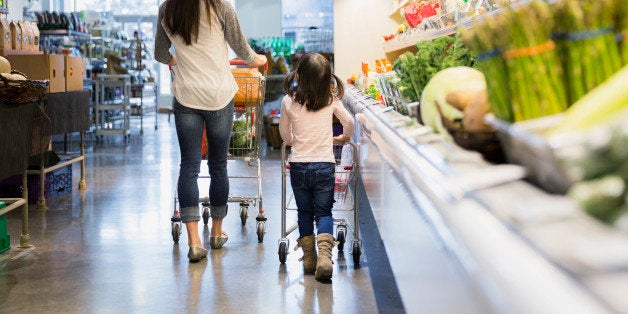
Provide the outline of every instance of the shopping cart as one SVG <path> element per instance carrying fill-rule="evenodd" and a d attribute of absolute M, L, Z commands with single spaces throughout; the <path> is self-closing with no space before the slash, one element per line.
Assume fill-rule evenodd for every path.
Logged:
<path fill-rule="evenodd" d="M 353 231 L 352 249 L 352 253 L 354 265 L 359 265 L 362 251 L 362 243 L 359 232 L 358 211 L 358 200 L 357 177 L 359 169 L 357 146 L 352 142 L 334 142 L 334 154 L 336 161 L 334 195 L 334 205 L 332 209 L 334 213 L 334 224 L 336 227 L 336 240 L 339 254 L 344 253 L 344 245 L 347 239 L 347 230 Z M 297 210 L 293 194 L 287 197 L 287 181 L 290 175 L 290 167 L 287 163 L 286 144 L 283 143 L 281 152 L 282 172 L 282 196 L 281 237 L 279 241 L 279 251 L 278 249 L 279 260 L 281 264 L 285 264 L 290 242 L 288 236 L 299 227 L 297 223 L 287 228 L 287 210 Z M 353 225 L 344 217 L 338 214 L 353 211 Z"/>
<path fill-rule="evenodd" d="M 264 75 L 246 68 L 233 68 L 232 72 L 240 89 L 234 98 L 234 119 L 232 137 L 230 142 L 228 160 L 236 160 L 240 163 L 255 168 L 255 175 L 245 175 L 229 176 L 229 179 L 254 179 L 257 184 L 257 195 L 229 195 L 228 203 L 239 203 L 239 213 L 242 225 L 244 226 L 248 217 L 250 204 L 254 206 L 258 212 L 256 218 L 257 223 L 256 230 L 259 243 L 263 242 L 263 238 L 266 231 L 266 219 L 262 204 L 260 148 L 262 132 L 262 116 L 265 92 L 267 64 L 264 66 Z M 175 191 L 173 215 L 171 219 L 172 226 L 171 231 L 174 243 L 178 243 L 182 228 L 177 195 Z M 207 225 L 210 217 L 210 203 L 208 197 L 199 198 L 199 203 L 202 208 L 202 216 L 204 224 Z M 203 159 L 206 158 L 207 148 L 207 142 L 205 133 L 203 134 L 202 149 Z M 246 65 L 242 60 L 231 60 L 231 65 Z M 199 179 L 211 179 L 210 176 L 199 176 Z"/>

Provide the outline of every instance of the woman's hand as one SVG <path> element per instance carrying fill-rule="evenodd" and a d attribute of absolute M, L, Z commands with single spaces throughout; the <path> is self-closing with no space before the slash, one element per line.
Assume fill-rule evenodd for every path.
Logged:
<path fill-rule="evenodd" d="M 267 59 L 265 55 L 260 55 L 258 54 L 252 62 L 248 64 L 249 67 L 254 68 L 263 66 L 267 63 Z"/>
<path fill-rule="evenodd" d="M 168 64 L 169 67 L 171 68 L 175 66 L 177 62 L 176 57 L 177 56 L 172 56 L 172 58 Z"/>

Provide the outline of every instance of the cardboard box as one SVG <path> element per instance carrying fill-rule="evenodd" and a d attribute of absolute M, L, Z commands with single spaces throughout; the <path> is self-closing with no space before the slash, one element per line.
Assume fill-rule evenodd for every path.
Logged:
<path fill-rule="evenodd" d="M 9 25 L 10 26 L 11 34 L 11 49 L 14 50 L 21 50 L 22 48 L 22 35 L 21 28 L 17 22 L 13 21 L 11 21 Z"/>
<path fill-rule="evenodd" d="M 83 79 L 85 75 L 84 67 L 82 58 L 77 56 L 64 56 L 65 70 L 65 91 L 78 91 L 83 90 Z"/>
<path fill-rule="evenodd" d="M 12 68 L 24 73 L 31 79 L 36 80 L 49 80 L 49 87 L 47 92 L 50 93 L 65 92 L 64 61 L 64 55 L 54 55 L 44 54 L 42 55 L 10 55 L 6 56 L 12 66 Z"/>
<path fill-rule="evenodd" d="M 1 17 L 0 22 L 0 49 L 12 49 L 11 38 L 11 30 L 9 21 Z"/>

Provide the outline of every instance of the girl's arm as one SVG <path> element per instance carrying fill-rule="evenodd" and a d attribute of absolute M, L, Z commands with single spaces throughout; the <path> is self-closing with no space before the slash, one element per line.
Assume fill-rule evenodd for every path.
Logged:
<path fill-rule="evenodd" d="M 349 112 L 344 106 L 340 100 L 334 100 L 333 104 L 334 108 L 334 114 L 338 119 L 343 127 L 343 134 L 338 136 L 334 137 L 334 140 L 339 141 L 349 141 L 353 135 L 355 126 L 354 125 L 354 121 L 353 117 Z"/>
<path fill-rule="evenodd" d="M 279 127 L 280 135 L 283 141 L 288 145 L 292 145 L 293 138 L 291 121 L 290 120 L 287 109 L 287 101 L 289 101 L 289 96 L 284 96 L 281 107 L 280 116 Z"/>

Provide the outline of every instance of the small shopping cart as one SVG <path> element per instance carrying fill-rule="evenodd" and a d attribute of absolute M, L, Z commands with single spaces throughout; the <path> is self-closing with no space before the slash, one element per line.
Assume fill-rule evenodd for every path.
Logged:
<path fill-rule="evenodd" d="M 358 201 L 357 176 L 359 170 L 358 153 L 356 144 L 352 142 L 334 142 L 333 150 L 336 161 L 334 193 L 334 205 L 332 209 L 336 231 L 335 237 L 339 254 L 343 254 L 348 231 L 353 231 L 353 238 L 351 248 L 354 265 L 359 265 L 362 251 L 362 242 L 360 238 L 359 230 L 358 213 L 359 205 Z M 279 247 L 278 252 L 280 264 L 285 264 L 290 243 L 289 235 L 298 228 L 297 222 L 287 229 L 287 214 L 288 210 L 296 210 L 296 202 L 293 194 L 287 195 L 287 183 L 290 176 L 290 167 L 287 162 L 286 145 L 287 144 L 283 143 L 281 152 L 282 182 L 281 238 L 279 240 Z M 343 212 L 353 212 L 352 222 L 342 215 Z"/>
<path fill-rule="evenodd" d="M 239 213 L 242 225 L 244 226 L 248 217 L 250 204 L 257 208 L 256 229 L 258 241 L 262 243 L 266 229 L 266 219 L 262 204 L 261 168 L 260 153 L 262 130 L 262 116 L 265 93 L 267 64 L 265 65 L 263 76 L 259 71 L 246 68 L 233 68 L 232 72 L 239 88 L 234 98 L 234 120 L 229 149 L 228 161 L 235 160 L 239 163 L 255 169 L 252 174 L 229 176 L 230 179 L 254 180 L 257 185 L 257 195 L 229 195 L 228 203 L 239 203 Z M 174 243 L 178 243 L 182 228 L 177 195 L 175 191 L 173 216 L 171 218 L 171 231 Z M 210 216 L 210 203 L 208 197 L 198 199 L 202 210 L 203 223 L 207 226 Z M 202 151 L 203 159 L 207 158 L 207 140 L 204 132 L 202 144 Z M 246 66 L 242 60 L 231 60 L 231 65 Z M 199 179 L 211 179 L 211 176 L 199 176 Z"/>

